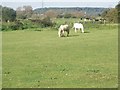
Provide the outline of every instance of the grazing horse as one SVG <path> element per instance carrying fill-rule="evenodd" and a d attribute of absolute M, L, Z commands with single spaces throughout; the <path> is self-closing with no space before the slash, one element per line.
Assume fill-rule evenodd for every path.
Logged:
<path fill-rule="evenodd" d="M 69 36 L 69 27 L 66 23 L 65 25 L 61 25 L 59 28 L 58 33 L 59 38 L 60 37 L 64 36 L 65 30 L 67 32 L 67 36 Z"/>
<path fill-rule="evenodd" d="M 75 32 L 77 32 L 77 28 L 79 31 L 81 28 L 81 32 L 84 33 L 84 29 L 83 24 L 79 23 L 74 23 L 73 28 L 75 28 Z"/>

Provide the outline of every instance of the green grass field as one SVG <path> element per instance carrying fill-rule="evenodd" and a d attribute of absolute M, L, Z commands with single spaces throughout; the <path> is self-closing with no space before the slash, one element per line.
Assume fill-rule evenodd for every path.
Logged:
<path fill-rule="evenodd" d="M 59 38 L 56 30 L 51 30 L 37 31 L 29 30 L 23 31 L 25 30 L 3 32 L 2 35 L 3 40 L 2 45 L 3 50 L 2 55 L 3 70 L 2 75 L 3 80 L 2 85 L 3 88 L 17 88 L 21 87 L 26 88 L 110 88 L 108 87 L 113 88 L 118 87 L 118 33 L 117 26 L 113 25 L 111 27 L 102 25 L 98 28 L 98 27 L 95 28 L 91 26 L 93 28 L 86 28 L 86 33 L 79 33 L 81 32 L 76 33 L 72 30 L 70 31 L 70 35 L 69 37 L 65 37 Z"/>

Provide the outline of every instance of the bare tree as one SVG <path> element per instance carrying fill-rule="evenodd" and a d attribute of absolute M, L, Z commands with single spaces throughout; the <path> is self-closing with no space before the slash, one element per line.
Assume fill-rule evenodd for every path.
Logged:
<path fill-rule="evenodd" d="M 48 11 L 44 13 L 45 15 L 51 18 L 56 18 L 58 14 L 57 11 L 52 10 L 48 10 Z"/>
<path fill-rule="evenodd" d="M 17 10 L 16 8 L 17 18 L 23 19 L 30 18 L 32 15 L 33 11 L 31 6 L 29 5 L 28 6 L 18 7 Z"/>

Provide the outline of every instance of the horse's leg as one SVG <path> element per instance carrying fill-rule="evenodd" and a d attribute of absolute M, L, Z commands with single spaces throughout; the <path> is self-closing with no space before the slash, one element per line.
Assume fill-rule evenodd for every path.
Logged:
<path fill-rule="evenodd" d="M 75 27 L 75 32 L 77 32 L 76 28 Z"/>
<path fill-rule="evenodd" d="M 82 28 L 81 27 L 82 33 L 84 33 L 84 29 Z"/>
<path fill-rule="evenodd" d="M 61 37 L 61 30 L 58 31 L 58 36 Z"/>
<path fill-rule="evenodd" d="M 67 38 L 69 35 L 69 29 L 67 32 Z"/>

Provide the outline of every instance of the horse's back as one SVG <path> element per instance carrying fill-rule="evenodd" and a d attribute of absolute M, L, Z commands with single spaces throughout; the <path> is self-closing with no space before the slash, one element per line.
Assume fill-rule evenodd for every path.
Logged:
<path fill-rule="evenodd" d="M 74 23 L 74 28 L 83 28 L 83 24 L 79 23 Z"/>
<path fill-rule="evenodd" d="M 69 29 L 68 28 L 68 25 L 66 24 L 67 25 L 62 25 L 61 24 L 60 29 L 65 30 Z"/>

